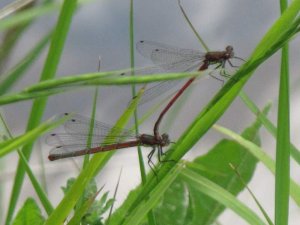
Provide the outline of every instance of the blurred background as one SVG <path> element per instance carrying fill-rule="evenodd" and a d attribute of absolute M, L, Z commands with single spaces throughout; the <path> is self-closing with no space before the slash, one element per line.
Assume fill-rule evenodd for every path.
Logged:
<path fill-rule="evenodd" d="M 57 73 L 57 77 L 97 71 L 99 55 L 101 57 L 101 71 L 124 69 L 130 67 L 129 50 L 129 0 L 95 0 L 81 5 L 73 21 Z M 182 0 L 181 3 L 193 24 L 211 50 L 222 50 L 228 45 L 234 46 L 236 56 L 247 59 L 260 40 L 279 15 L 279 5 L 272 1 L 252 0 L 254 1 L 222 0 Z M 187 24 L 180 10 L 176 0 L 134 1 L 135 41 L 150 40 L 180 47 L 205 51 Z M 117 182 L 119 171 L 123 168 L 116 205 L 117 208 L 126 197 L 128 192 L 140 183 L 137 151 L 133 148 L 118 151 L 97 178 L 99 186 L 105 185 L 105 190 L 111 191 L 111 196 Z M 261 108 L 271 100 L 274 104 L 268 117 L 276 124 L 280 54 L 278 53 L 258 68 L 243 90 Z M 168 132 L 174 142 L 206 104 L 222 86 L 220 82 L 207 76 L 196 84 L 185 101 L 184 106 L 171 125 L 167 123 L 168 118 L 164 119 L 163 130 Z M 69 177 L 78 175 L 78 171 L 72 160 L 49 162 L 47 158 L 50 148 L 42 137 L 37 143 L 30 162 L 37 175 L 41 171 L 40 160 L 40 151 L 45 162 L 47 187 L 50 199 L 55 206 L 64 195 L 60 188 Z M 87 116 L 91 114 L 94 88 L 76 90 L 68 93 L 51 96 L 48 101 L 45 120 L 56 114 L 67 112 L 76 112 Z M 123 112 L 131 98 L 131 87 L 100 87 L 99 89 L 97 116 L 97 120 L 113 124 Z M 26 32 L 18 43 L 5 69 L 6 70 L 16 63 L 55 25 L 57 13 L 39 18 Z M 300 141 L 298 137 L 300 127 L 299 112 L 299 102 L 294 98 L 300 94 L 296 88 L 299 84 L 296 60 L 300 57 L 299 38 L 291 42 L 290 52 L 291 98 L 291 137 L 294 144 L 299 147 Z M 274 177 L 260 162 L 249 186 L 271 217 L 273 217 L 274 191 Z M 238 97 L 217 123 L 238 133 L 242 132 L 255 118 Z M 13 135 L 22 134 L 25 130 L 32 102 L 28 101 L 1 107 Z M 4 202 L 8 202 L 18 156 L 15 152 L 6 157 L 0 179 L 5 189 Z M 185 158 L 190 159 L 205 153 L 224 136 L 211 129 Z M 31 84 L 38 82 L 47 51 L 44 51 L 43 55 L 30 69 L 27 74 L 11 91 L 16 92 Z M 275 147 L 274 139 L 262 127 L 261 132 L 262 147 L 274 157 Z M 218 220 L 223 224 L 230 224 L 234 220 L 236 224 L 247 224 L 230 210 L 226 210 Z M 26 198 L 36 194 L 27 178 L 18 204 L 19 208 Z M 290 204 L 290 225 L 297 224 L 300 218 L 299 209 L 291 199 Z M 141 133 L 151 133 L 154 122 L 158 115 L 158 111 L 139 128 Z M 247 191 L 243 191 L 238 198 L 259 213 L 257 207 Z M 151 66 L 151 61 L 144 58 L 136 52 L 136 67 Z M 156 99 L 139 108 L 140 116 L 160 100 Z M 296 163 L 292 161 L 292 177 L 299 182 L 300 177 Z M 4 6 L 10 1 L 1 1 L 0 6 Z M 151 150 L 144 148 L 144 156 Z M 81 159 L 75 159 L 79 166 Z"/>

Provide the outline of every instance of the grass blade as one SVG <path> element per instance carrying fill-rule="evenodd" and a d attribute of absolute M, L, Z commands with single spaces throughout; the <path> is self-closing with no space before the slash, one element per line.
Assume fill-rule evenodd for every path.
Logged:
<path fill-rule="evenodd" d="M 71 76 L 43 81 L 37 84 L 27 88 L 22 91 L 18 93 L 4 95 L 0 97 L 0 105 L 10 104 L 16 102 L 32 99 L 35 99 L 52 95 L 64 92 L 65 93 L 68 91 L 73 91 L 77 88 L 88 86 L 105 85 L 126 85 L 134 83 L 144 83 L 162 81 L 190 77 L 195 76 L 195 73 L 183 73 L 161 74 L 152 75 L 134 76 L 127 77 L 115 76 L 108 78 L 105 76 L 115 75 L 115 72 L 103 72 L 99 73 L 94 73 Z M 201 75 L 203 74 L 197 73 Z"/>
<path fill-rule="evenodd" d="M 239 216 L 243 218 L 250 224 L 255 225 L 255 224 L 260 225 L 265 225 L 265 223 L 251 210 L 234 196 L 228 192 L 226 190 L 215 184 L 206 178 L 188 169 L 184 169 L 182 172 L 182 178 L 188 182 L 193 183 L 195 188 L 214 199 L 236 212 Z"/>
<path fill-rule="evenodd" d="M 40 80 L 45 80 L 53 78 L 55 75 L 66 38 L 70 25 L 72 17 L 77 5 L 77 1 L 71 0 L 65 0 L 60 14 L 58 20 L 52 39 L 45 64 L 42 72 Z M 10 202 L 6 218 L 5 224 L 9 225 L 11 221 L 20 192 L 23 182 L 25 173 L 24 166 L 21 160 L 19 160 L 14 182 L 13 189 L 11 193 Z M 27 126 L 26 130 L 29 131 L 33 129 L 39 125 L 46 105 L 46 99 L 45 98 L 37 100 L 33 104 Z M 33 143 L 30 143 L 24 146 L 22 150 L 27 160 L 28 160 L 30 156 L 32 151 Z"/>
<path fill-rule="evenodd" d="M 4 79 L 1 81 L 0 86 L 0 95 L 2 95 L 8 91 L 25 73 L 26 71 L 38 57 L 47 44 L 51 36 L 52 32 L 51 32 L 43 38 L 23 59 L 14 67 L 9 71 L 4 74 L 3 75 Z"/>
<path fill-rule="evenodd" d="M 277 133 L 277 129 L 273 124 L 266 116 L 262 114 L 258 108 L 244 92 L 241 92 L 239 96 L 250 110 L 251 110 L 251 112 L 257 116 L 268 131 L 276 138 Z M 300 152 L 291 142 L 290 144 L 290 148 L 292 157 L 295 159 L 298 164 L 300 164 Z"/>
<path fill-rule="evenodd" d="M 274 160 L 263 151 L 263 149 L 251 142 L 243 138 L 239 135 L 228 129 L 217 125 L 214 125 L 214 129 L 232 138 L 247 149 L 259 160 L 274 174 L 275 174 L 275 164 Z M 290 194 L 291 196 L 297 204 L 299 207 L 300 205 L 300 187 L 293 179 L 289 179 L 290 187 Z"/>
<path fill-rule="evenodd" d="M 282 49 L 281 61 L 280 84 L 279 91 L 278 114 L 277 123 L 278 131 L 277 129 L 276 148 L 276 163 L 275 186 L 275 225 L 283 225 L 288 224 L 289 212 L 289 208 L 290 170 L 290 115 L 289 108 L 290 110 L 289 95 L 289 56 L 288 43 Z M 280 0 L 281 14 L 287 7 L 287 0 Z"/>
<path fill-rule="evenodd" d="M 183 168 L 183 166 L 178 164 L 173 168 L 163 181 L 158 184 L 151 192 L 148 198 L 144 201 L 139 204 L 138 205 L 136 209 L 126 218 L 123 224 L 126 225 L 136 225 L 141 224 L 142 219 L 146 216 L 149 211 L 155 207 L 160 199 L 168 188 L 176 178 Z"/>

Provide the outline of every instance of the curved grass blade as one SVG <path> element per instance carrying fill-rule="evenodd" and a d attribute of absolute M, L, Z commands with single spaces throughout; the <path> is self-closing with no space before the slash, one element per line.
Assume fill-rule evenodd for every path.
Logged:
<path fill-rule="evenodd" d="M 143 83 L 154 82 L 163 80 L 178 79 L 189 77 L 193 77 L 199 73 L 184 73 L 164 74 L 152 75 L 125 77 L 116 77 L 106 78 L 106 76 L 115 75 L 111 72 L 104 72 L 100 73 L 96 73 L 86 74 L 75 76 L 66 77 L 44 81 L 32 86 L 27 88 L 19 93 L 4 95 L 0 97 L 0 105 L 10 104 L 16 102 L 32 99 L 36 99 L 60 93 L 69 91 L 73 91 L 77 88 L 89 86 L 104 85 L 126 85 L 134 83 Z"/>
<path fill-rule="evenodd" d="M 228 192 L 226 190 L 215 184 L 206 178 L 188 169 L 184 169 L 181 174 L 182 174 L 182 178 L 194 186 L 194 188 L 201 192 L 209 196 L 227 207 L 231 209 L 235 212 L 241 217 L 245 219 L 249 224 L 256 225 L 265 225 L 265 223 L 250 209 L 244 204 L 241 202 L 234 196 Z"/>
<path fill-rule="evenodd" d="M 24 134 L 17 137 L 0 143 L 0 157 L 2 157 L 11 152 L 22 146 L 32 142 L 40 136 L 50 130 L 51 130 L 65 122 L 68 117 L 64 117 L 57 121 L 54 121 L 51 119 L 45 122 L 33 129 L 29 131 Z"/>
<path fill-rule="evenodd" d="M 152 191 L 149 195 L 149 198 L 145 199 L 145 201 L 141 202 L 133 212 L 127 217 L 125 219 L 123 224 L 126 225 L 136 225 L 141 224 L 141 222 L 148 212 L 156 206 L 163 195 L 168 188 L 176 178 L 178 175 L 183 169 L 183 165 L 177 164 L 170 172 L 163 181 L 160 182 Z M 110 223 L 113 224 L 115 223 Z"/>
<path fill-rule="evenodd" d="M 240 97 L 241 97 L 243 101 L 251 111 L 251 112 L 257 116 L 265 127 L 273 137 L 276 137 L 277 131 L 277 129 L 271 121 L 263 114 L 262 114 L 258 108 L 244 92 L 241 92 L 239 96 Z M 300 164 L 300 152 L 293 143 L 290 143 L 290 148 L 292 157 L 293 157 L 298 164 Z"/>
<path fill-rule="evenodd" d="M 51 32 L 43 38 L 41 40 L 20 62 L 9 71 L 4 74 L 3 75 L 4 79 L 1 80 L 0 85 L 0 95 L 2 95 L 8 91 L 25 73 L 26 71 L 32 64 L 40 54 L 47 44 L 52 34 L 52 32 Z"/>
<path fill-rule="evenodd" d="M 259 160 L 274 174 L 275 174 L 275 164 L 274 160 L 265 153 L 260 147 L 249 141 L 244 139 L 244 138 L 226 128 L 216 125 L 214 125 L 214 128 L 218 131 L 232 138 L 247 149 L 252 154 Z M 293 179 L 289 179 L 290 185 L 290 194 L 291 196 L 297 204 L 299 207 L 300 205 L 300 187 Z"/>

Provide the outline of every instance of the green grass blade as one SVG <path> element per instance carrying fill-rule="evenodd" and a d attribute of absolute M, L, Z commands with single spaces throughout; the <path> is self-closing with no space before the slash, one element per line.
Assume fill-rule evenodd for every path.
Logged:
<path fill-rule="evenodd" d="M 230 163 L 231 168 L 235 171 L 236 175 L 240 178 L 241 182 L 245 187 L 255 202 L 261 212 L 265 218 L 269 225 L 274 225 L 272 221 L 267 213 L 263 207 L 260 203 L 259 201 L 251 190 L 241 176 L 240 172 L 238 171 L 236 167 L 231 164 Z"/>
<path fill-rule="evenodd" d="M 289 83 L 289 54 L 288 43 L 282 49 L 281 61 L 280 84 L 279 91 L 278 114 L 277 123 L 278 131 L 277 129 L 276 156 L 276 163 L 275 186 L 275 225 L 283 225 L 288 224 L 289 214 L 289 209 L 290 171 L 290 116 Z M 287 7 L 287 0 L 280 0 L 280 6 L 282 14 Z"/>
<path fill-rule="evenodd" d="M 33 186 L 36 193 L 48 216 L 52 213 L 53 209 L 53 207 L 41 185 L 39 183 L 29 165 L 24 155 L 21 151 L 18 150 L 18 154 L 23 163 L 24 166 L 27 174 Z"/>
<path fill-rule="evenodd" d="M 47 44 L 51 36 L 52 32 L 40 40 L 40 42 L 26 55 L 25 56 L 21 61 L 9 71 L 1 76 L 5 77 L 2 81 L 1 79 L 0 88 L 0 95 L 2 95 L 8 91 L 25 73 L 26 71 L 38 57 Z"/>
<path fill-rule="evenodd" d="M 130 48 L 130 66 L 132 70 L 131 73 L 132 76 L 135 76 L 134 70 L 133 70 L 135 66 L 134 55 L 134 7 L 133 0 L 130 0 L 130 4 L 129 23 L 130 24 L 129 29 L 129 35 L 130 44 L 129 42 Z M 140 146 L 137 146 L 137 150 L 139 163 L 141 179 L 142 179 L 142 183 L 146 183 L 146 176 L 145 167 Z M 135 132 L 137 136 L 139 133 L 139 129 L 138 124 L 139 126 L 138 120 L 139 122 L 137 108 L 134 112 L 134 113 Z M 131 85 L 132 98 L 136 97 L 136 89 L 135 84 Z M 149 224 L 155 224 L 153 214 L 150 216 L 149 214 Z"/>
<path fill-rule="evenodd" d="M 20 158 L 23 162 L 25 167 L 26 172 L 28 175 L 35 190 L 35 191 L 39 198 L 47 214 L 50 215 L 50 214 L 53 210 L 53 208 L 45 193 L 43 189 L 34 175 L 25 157 L 22 152 L 18 148 L 17 151 Z M 11 144 L 13 142 L 13 138 L 2 116 L 0 114 L 0 120 L 5 130 L 5 133 L 9 139 Z M 64 120 L 59 123 L 56 122 L 55 124 L 57 124 L 55 126 L 62 124 L 60 123 L 66 121 Z"/>
<path fill-rule="evenodd" d="M 110 78 L 106 78 L 106 76 L 115 75 L 115 73 L 109 72 L 104 72 L 100 73 L 96 73 L 84 74 L 76 76 L 72 76 L 55 79 L 44 81 L 30 87 L 26 88 L 22 91 L 18 93 L 4 95 L 0 97 L 0 105 L 3 105 L 31 99 L 36 99 L 64 92 L 77 90 L 75 89 L 87 86 L 106 85 L 126 85 L 134 83 L 144 83 L 162 81 L 169 80 L 178 79 L 195 76 L 195 74 L 187 73 L 158 74 L 154 75 L 134 76 L 127 77 L 115 76 Z M 204 73 L 200 74 L 203 75 Z"/>
<path fill-rule="evenodd" d="M 136 225 L 141 224 L 141 222 L 148 212 L 155 207 L 165 192 L 172 183 L 176 178 L 183 168 L 183 165 L 178 164 L 173 168 L 163 181 L 158 184 L 152 191 L 149 195 L 149 198 L 145 199 L 145 201 L 141 202 L 137 207 L 125 220 L 123 224 L 126 225 Z M 111 225 L 115 224 L 111 223 Z"/>
<path fill-rule="evenodd" d="M 249 224 L 254 225 L 265 225 L 265 223 L 250 209 L 244 204 L 241 202 L 234 196 L 228 192 L 224 189 L 212 182 L 206 178 L 188 169 L 184 169 L 182 172 L 182 178 L 191 184 L 193 184 L 196 189 L 201 192 L 209 196 L 227 207 L 231 209 L 235 212 L 241 217 L 245 219 Z"/>
<path fill-rule="evenodd" d="M 47 57 L 41 76 L 40 80 L 45 80 L 53 78 L 55 75 L 66 38 L 69 29 L 73 14 L 75 10 L 77 5 L 77 1 L 71 0 L 65 0 L 60 14 L 58 20 L 51 42 Z M 9 225 L 10 224 L 20 192 L 23 182 L 25 173 L 24 166 L 21 160 L 19 160 L 14 182 L 13 189 L 11 193 L 10 202 L 7 213 L 5 225 Z M 39 125 L 46 105 L 46 99 L 45 98 L 36 100 L 33 104 L 27 126 L 26 130 L 29 131 L 33 129 Z M 24 146 L 22 150 L 27 160 L 28 160 L 30 156 L 32 151 L 33 143 L 30 143 Z"/>
<path fill-rule="evenodd" d="M 197 173 L 225 189 L 236 197 L 245 187 L 229 165 L 231 164 L 239 169 L 241 177 L 245 183 L 245 184 L 251 181 L 253 175 L 256 168 L 257 160 L 249 151 L 239 144 L 232 140 L 223 139 L 210 149 L 207 153 L 196 158 L 192 162 L 187 164 L 187 167 Z M 212 224 L 225 209 L 223 205 L 207 196 L 199 192 L 192 186 L 186 183 L 189 192 L 190 200 L 189 210 L 191 215 L 187 219 L 191 220 L 189 224 L 194 224 L 198 222 L 200 224 Z M 261 126 L 260 120 L 256 119 L 257 120 L 244 130 L 241 136 L 250 141 L 260 144 L 259 130 Z M 265 115 L 269 111 L 270 106 L 267 106 L 264 110 Z M 183 224 L 188 224 L 187 221 Z"/>
<path fill-rule="evenodd" d="M 209 51 L 209 49 L 207 45 L 206 45 L 204 41 L 198 33 L 188 17 L 184 9 L 181 4 L 181 2 L 182 1 L 178 0 L 178 4 L 181 11 L 186 21 L 192 30 L 195 35 L 198 39 L 199 41 L 206 51 Z"/>
<path fill-rule="evenodd" d="M 96 88 L 94 94 L 93 102 L 93 106 L 91 116 L 91 118 L 89 130 L 89 137 L 87 141 L 87 147 L 90 148 L 92 144 L 92 136 L 94 129 L 95 118 L 96 114 L 97 104 L 98 92 L 98 88 Z M 89 160 L 89 155 L 85 155 L 84 157 L 83 168 L 83 170 L 86 166 Z"/>
<path fill-rule="evenodd" d="M 100 154 L 95 154 L 91 159 L 87 165 L 84 170 L 82 170 L 75 182 L 71 188 L 47 220 L 45 225 L 60 224 L 67 218 L 71 211 L 82 194 L 85 188 L 89 182 L 104 166 L 112 156 L 115 152 L 104 152 Z M 142 94 L 142 91 L 137 95 L 138 97 L 134 99 L 115 125 L 115 127 L 123 128 L 127 123 L 131 117 L 139 101 Z"/>
<path fill-rule="evenodd" d="M 257 116 L 268 131 L 276 138 L 277 133 L 277 129 L 274 125 L 266 116 L 262 114 L 258 108 L 248 96 L 243 92 L 241 92 L 239 96 L 250 110 L 251 110 L 251 112 Z M 290 144 L 290 148 L 292 157 L 293 157 L 298 164 L 300 164 L 300 152 L 291 142 Z"/>
<path fill-rule="evenodd" d="M 130 66 L 132 70 L 131 73 L 132 76 L 135 76 L 133 68 L 135 67 L 135 59 L 134 52 L 135 48 L 134 33 L 134 5 L 133 0 L 130 0 L 129 24 L 129 36 L 130 44 L 129 42 L 130 50 Z M 137 146 L 138 159 L 139 163 L 140 172 L 142 183 L 145 184 L 146 182 L 146 175 L 145 166 L 141 149 L 141 146 Z M 137 107 L 134 112 L 134 118 L 135 132 L 137 136 L 139 133 L 139 123 Z M 155 225 L 156 223 L 154 215 L 152 210 L 151 209 L 147 215 L 148 219 L 148 224 L 151 225 Z M 135 83 L 131 85 L 132 95 L 133 99 L 136 95 L 136 90 Z"/>
<path fill-rule="evenodd" d="M 214 124 L 214 128 L 218 131 L 232 138 L 247 149 L 259 160 L 274 174 L 275 174 L 275 164 L 274 160 L 263 151 L 263 149 L 251 142 L 243 138 L 239 135 L 228 129 Z M 300 187 L 294 180 L 289 178 L 290 188 L 290 194 L 291 196 L 297 204 L 299 207 L 300 205 Z"/>
<path fill-rule="evenodd" d="M 39 137 L 44 133 L 56 127 L 61 124 L 66 120 L 62 119 L 54 123 L 52 119 L 41 124 L 35 128 L 29 131 L 24 134 L 17 137 L 0 143 L 0 157 L 2 157 L 11 152 L 22 146 L 32 142 Z"/>

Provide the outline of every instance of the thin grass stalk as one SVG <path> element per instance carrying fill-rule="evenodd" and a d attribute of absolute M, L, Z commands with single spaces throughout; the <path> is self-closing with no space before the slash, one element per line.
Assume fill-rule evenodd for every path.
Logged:
<path fill-rule="evenodd" d="M 130 23 L 129 30 L 130 38 L 129 36 L 130 42 L 130 59 L 131 75 L 134 76 L 135 76 L 134 70 L 135 64 L 135 62 L 134 57 L 135 59 L 134 52 L 134 7 L 133 0 L 130 0 Z M 145 167 L 140 146 L 137 146 L 139 163 L 140 167 L 140 172 L 142 180 L 142 184 L 146 182 L 146 176 Z M 138 119 L 138 113 L 136 108 L 134 111 L 134 116 L 135 130 L 137 136 L 139 134 Z M 131 87 L 132 94 L 132 98 L 136 97 L 136 89 L 135 84 L 132 84 Z"/>
<path fill-rule="evenodd" d="M 135 75 L 134 70 L 135 65 L 135 61 L 134 48 L 135 50 L 134 43 L 134 5 L 133 0 L 130 0 L 130 15 L 129 28 L 129 32 L 130 38 L 129 36 L 130 44 L 130 59 L 131 75 L 133 76 Z M 146 175 L 145 166 L 141 149 L 141 146 L 137 146 L 137 150 L 139 163 L 141 179 L 143 186 L 146 182 Z M 139 125 L 138 112 L 136 107 L 133 114 L 134 118 L 135 130 L 136 135 L 140 134 L 139 133 Z M 156 223 L 154 214 L 152 210 L 147 214 L 147 216 L 149 225 L 155 225 Z M 131 87 L 132 95 L 133 99 L 136 95 L 136 89 L 135 84 L 132 84 Z"/>
<path fill-rule="evenodd" d="M 51 32 L 41 39 L 39 43 L 27 54 L 25 56 L 17 65 L 3 75 L 4 78 L 1 80 L 0 87 L 0 95 L 2 95 L 6 93 L 25 73 L 26 71 L 32 64 L 40 54 L 42 51 L 46 46 L 52 34 L 52 30 Z"/>
<path fill-rule="evenodd" d="M 250 110 L 254 114 L 259 118 L 261 122 L 269 132 L 270 134 L 271 132 L 272 136 L 276 138 L 277 133 L 277 129 L 271 121 L 264 115 L 263 115 L 259 109 L 253 102 L 244 92 L 240 92 L 240 94 L 239 96 Z M 300 164 L 300 152 L 291 142 L 290 145 L 290 150 L 291 155 L 298 164 Z"/>

